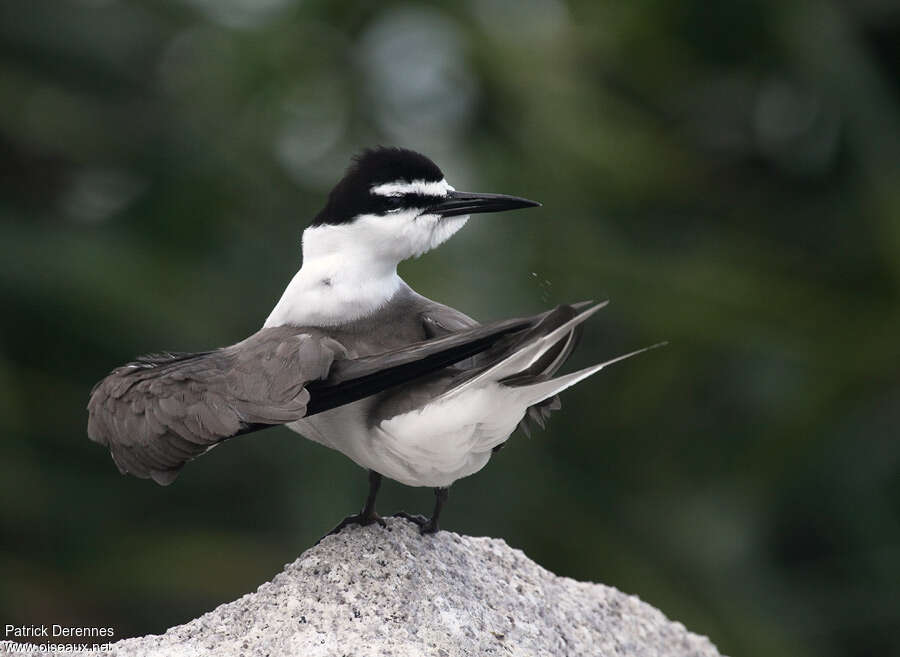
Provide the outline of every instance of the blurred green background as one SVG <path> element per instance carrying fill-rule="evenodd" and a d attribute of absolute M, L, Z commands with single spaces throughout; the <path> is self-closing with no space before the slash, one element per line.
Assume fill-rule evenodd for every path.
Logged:
<path fill-rule="evenodd" d="M 520 194 L 543 201 L 543 209 L 476 218 L 442 249 L 402 266 L 401 273 L 418 291 L 486 320 L 535 312 L 563 301 L 610 298 L 613 303 L 590 323 L 572 368 L 666 339 L 670 346 L 611 368 L 566 394 L 547 431 L 528 439 L 518 434 L 484 471 L 454 485 L 442 524 L 455 532 L 502 537 L 557 574 L 603 582 L 638 595 L 733 655 L 810 656 L 899 654 L 900 648 L 900 55 L 900 5 L 890 0 L 575 1 L 547 0 L 410 3 L 305 0 L 7 0 L 0 3 L 0 503 L 0 621 L 114 626 L 118 637 L 160 631 L 252 590 L 363 502 L 367 476 L 346 458 L 279 428 L 231 442 L 194 463 L 168 488 L 119 475 L 106 450 L 87 441 L 85 404 L 92 383 L 132 356 L 161 349 L 201 350 L 234 342 L 257 330 L 299 264 L 301 232 L 356 150 L 379 143 L 408 146 L 432 156 L 459 189 Z M 388 482 L 379 509 L 428 511 L 433 494 Z"/>

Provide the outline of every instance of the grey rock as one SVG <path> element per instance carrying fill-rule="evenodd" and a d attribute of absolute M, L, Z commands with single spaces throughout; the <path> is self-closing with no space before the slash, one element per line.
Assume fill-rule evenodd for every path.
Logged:
<path fill-rule="evenodd" d="M 162 634 L 118 641 L 107 655 L 128 656 L 315 656 L 372 655 L 456 657 L 464 655 L 719 656 L 709 639 L 692 633 L 648 604 L 608 586 L 555 576 L 500 539 L 467 537 L 444 531 L 432 536 L 420 536 L 416 527 L 404 520 L 388 519 L 388 527 L 350 528 L 322 540 L 258 590 Z"/>

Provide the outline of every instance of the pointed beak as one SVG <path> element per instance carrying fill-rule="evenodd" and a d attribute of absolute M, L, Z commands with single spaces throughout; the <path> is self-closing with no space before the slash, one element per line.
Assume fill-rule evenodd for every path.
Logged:
<path fill-rule="evenodd" d="M 522 208 L 540 206 L 540 203 L 524 198 L 500 194 L 459 192 L 451 190 L 443 200 L 429 208 L 430 212 L 446 217 L 456 216 L 469 214 L 497 212 Z"/>

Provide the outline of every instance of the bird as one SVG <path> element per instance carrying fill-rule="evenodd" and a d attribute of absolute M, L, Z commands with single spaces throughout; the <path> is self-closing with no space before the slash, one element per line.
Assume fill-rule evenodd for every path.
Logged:
<path fill-rule="evenodd" d="M 347 516 L 331 533 L 352 525 L 387 524 L 375 507 L 383 477 L 411 486 L 434 488 L 435 502 L 430 517 L 402 511 L 396 514 L 417 524 L 422 534 L 438 532 L 440 515 L 453 482 L 480 471 L 519 426 L 527 433 L 560 407 L 559 393 L 609 365 L 653 347 L 647 347 L 565 375 L 556 375 L 579 341 L 583 323 L 606 304 L 589 302 L 561 305 L 539 314 L 481 324 L 462 312 L 416 293 L 397 273 L 398 263 L 435 249 L 464 227 L 472 215 L 536 207 L 541 204 L 518 196 L 456 191 L 433 160 L 411 149 L 378 146 L 359 152 L 302 235 L 302 263 L 258 332 L 233 345 L 201 352 L 163 352 L 146 355 L 115 369 L 92 388 L 88 404 L 88 438 L 108 448 L 120 472 L 170 485 L 188 462 L 232 438 L 280 425 L 341 453 L 369 472 L 369 491 L 361 512 Z"/>

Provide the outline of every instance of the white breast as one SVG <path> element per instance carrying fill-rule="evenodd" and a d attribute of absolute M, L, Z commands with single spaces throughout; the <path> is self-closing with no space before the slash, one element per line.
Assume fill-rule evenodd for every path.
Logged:
<path fill-rule="evenodd" d="M 366 400 L 335 409 L 289 425 L 294 430 L 315 441 L 342 452 L 360 466 L 374 470 L 405 485 L 434 487 L 448 486 L 458 479 L 475 473 L 487 464 L 493 448 L 506 440 L 524 416 L 528 404 L 514 390 L 495 383 L 490 383 L 483 387 L 468 390 L 461 394 L 427 404 L 422 408 L 372 424 L 366 421 L 371 402 Z"/>

